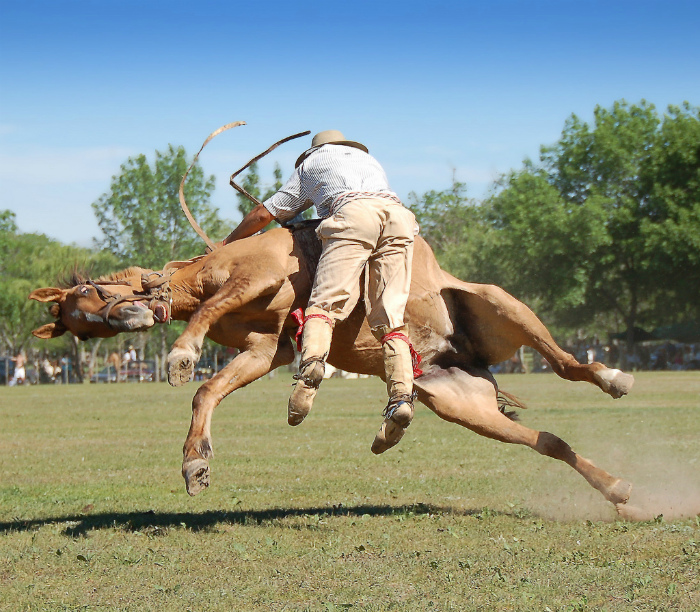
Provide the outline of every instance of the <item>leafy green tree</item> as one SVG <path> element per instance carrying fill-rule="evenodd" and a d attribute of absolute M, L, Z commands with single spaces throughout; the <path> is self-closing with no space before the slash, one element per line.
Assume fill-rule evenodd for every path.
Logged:
<path fill-rule="evenodd" d="M 249 194 L 260 200 L 261 196 L 260 178 L 258 172 L 258 167 L 257 162 L 253 162 L 249 167 L 245 173 L 240 184 Z M 243 194 L 236 192 L 237 204 L 237 208 L 243 218 L 254 208 L 255 204 Z"/>
<path fill-rule="evenodd" d="M 114 253 L 124 264 L 160 269 L 168 261 L 186 259 L 204 252 L 204 244 L 190 225 L 180 206 L 178 194 L 180 182 L 189 165 L 184 148 L 169 146 L 166 152 L 156 152 L 153 167 L 143 154 L 129 159 L 122 165 L 120 174 L 112 179 L 109 192 L 102 195 L 92 206 L 104 238 L 97 243 Z M 210 236 L 216 237 L 226 233 L 226 227 L 218 215 L 218 210 L 210 205 L 209 199 L 214 187 L 214 176 L 205 177 L 201 167 L 195 165 L 188 175 L 184 191 L 186 201 L 192 214 L 204 231 Z"/>
<path fill-rule="evenodd" d="M 274 179 L 273 183 L 263 190 L 258 172 L 258 167 L 257 162 L 251 165 L 246 172 L 240 184 L 245 190 L 259 200 L 263 202 L 273 195 L 283 186 L 282 176 L 282 171 L 278 163 L 274 164 L 273 175 Z M 237 208 L 243 217 L 254 208 L 255 204 L 242 194 L 237 193 Z M 307 209 L 303 214 L 304 218 L 308 219 L 312 217 L 313 213 L 313 209 Z M 277 226 L 276 222 L 273 227 Z"/>
<path fill-rule="evenodd" d="M 283 185 L 282 176 L 282 172 L 281 167 L 276 162 L 273 171 L 274 181 L 272 185 L 268 187 L 263 196 L 263 200 L 266 200 L 279 190 Z"/>
<path fill-rule="evenodd" d="M 505 187 L 483 207 L 491 229 L 492 239 L 485 254 L 493 263 L 494 274 L 491 280 L 528 302 L 544 317 L 564 325 L 574 325 L 595 314 L 588 311 L 586 292 L 594 272 L 593 263 L 596 251 L 610 240 L 604 230 L 604 215 L 599 202 L 593 198 L 585 206 L 567 203 L 556 188 L 549 183 L 546 176 L 531 169 L 530 171 L 513 172 L 503 177 L 500 184 Z"/>
<path fill-rule="evenodd" d="M 657 254 L 650 266 L 659 282 L 669 291 L 659 305 L 667 312 L 670 298 L 681 317 L 700 320 L 700 108 L 685 103 L 682 107 L 670 106 L 663 120 L 657 142 L 645 166 L 643 177 L 645 192 L 649 194 L 644 203 L 646 215 L 642 222 L 642 231 L 649 249 Z"/>
<path fill-rule="evenodd" d="M 698 277 L 698 162 L 698 110 L 687 105 L 680 109 L 672 107 L 664 118 L 659 117 L 653 105 L 644 102 L 634 105 L 620 100 L 609 109 L 596 107 L 592 126 L 573 115 L 566 123 L 560 140 L 552 146 L 542 148 L 539 166 L 528 162 L 523 170 L 506 175 L 486 205 L 491 226 L 498 234 L 491 257 L 503 257 L 500 272 L 506 287 L 532 302 L 555 321 L 568 327 L 611 324 L 613 316 L 625 330 L 631 348 L 634 326 L 663 324 L 678 315 L 680 303 L 689 309 L 698 291 L 687 286 L 687 279 Z M 668 308 L 670 294 L 679 299 L 673 310 Z"/>
<path fill-rule="evenodd" d="M 9 211 L 0 211 L 0 340 L 12 355 L 27 348 L 32 337 L 31 331 L 46 322 L 46 307 L 28 299 L 29 293 L 35 288 L 56 284 L 57 279 L 69 277 L 73 271 L 80 270 L 98 276 L 114 269 L 117 260 L 109 252 L 98 252 L 75 246 L 62 244 L 42 234 L 24 233 L 19 232 L 14 221 L 14 214 Z M 79 364 L 77 342 L 71 335 L 50 341 L 53 352 L 70 353 L 75 357 L 74 363 Z M 79 379 L 83 374 L 78 366 L 77 372 Z"/>
<path fill-rule="evenodd" d="M 416 217 L 420 230 L 420 234 L 432 247 L 438 260 L 443 268 L 458 277 L 467 280 L 479 282 L 488 280 L 492 275 L 493 262 L 485 261 L 481 254 L 490 237 L 484 221 L 482 209 L 476 201 L 467 197 L 466 184 L 454 180 L 451 188 L 442 191 L 432 190 L 418 196 L 414 191 L 409 194 L 408 205 Z"/>
<path fill-rule="evenodd" d="M 17 227 L 15 221 L 16 217 L 15 213 L 9 210 L 2 210 L 0 213 L 0 238 L 3 237 L 6 232 L 13 233 L 17 231 Z M 3 248 L 3 243 L 0 243 L 0 248 Z M 4 255 L 7 253 L 3 250 L 2 254 Z"/>

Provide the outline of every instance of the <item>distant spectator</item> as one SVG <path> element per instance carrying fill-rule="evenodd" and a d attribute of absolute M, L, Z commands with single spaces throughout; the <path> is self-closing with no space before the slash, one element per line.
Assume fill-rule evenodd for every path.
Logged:
<path fill-rule="evenodd" d="M 42 360 L 40 365 L 39 380 L 42 383 L 46 384 L 55 382 L 55 370 L 54 366 L 48 358 L 49 357 L 45 355 Z"/>
<path fill-rule="evenodd" d="M 9 386 L 21 385 L 25 383 L 26 377 L 26 373 L 25 368 L 26 358 L 23 352 L 21 352 L 16 356 L 11 359 L 15 362 L 15 368 L 13 378 L 9 381 Z"/>
<path fill-rule="evenodd" d="M 129 345 L 128 349 L 125 353 L 123 357 L 123 362 L 127 363 L 131 361 L 137 361 L 137 355 L 133 345 Z"/>

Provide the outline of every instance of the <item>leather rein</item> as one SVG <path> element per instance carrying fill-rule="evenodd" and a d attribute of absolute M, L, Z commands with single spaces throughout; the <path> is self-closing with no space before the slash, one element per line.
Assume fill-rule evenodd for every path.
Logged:
<path fill-rule="evenodd" d="M 189 209 L 186 202 L 184 192 L 185 182 L 190 171 L 197 162 L 199 156 L 208 143 L 219 134 L 230 129 L 247 124 L 243 121 L 237 121 L 223 126 L 211 133 L 204 142 L 199 150 L 195 155 L 192 162 L 186 171 L 181 181 L 178 194 L 181 207 L 192 227 L 195 231 L 204 241 L 211 252 L 220 247 L 220 243 L 214 243 L 201 228 L 194 218 Z M 311 131 L 305 131 L 285 138 L 280 140 L 271 146 L 264 152 L 256 156 L 245 164 L 242 168 L 233 173 L 230 178 L 230 185 L 255 205 L 261 205 L 260 201 L 242 187 L 235 182 L 237 175 L 281 145 L 291 140 L 304 136 L 309 135 Z"/>
<path fill-rule="evenodd" d="M 166 318 L 160 323 L 171 323 L 172 307 L 172 290 L 170 286 L 171 272 L 152 272 L 141 276 L 143 291 L 134 290 L 132 295 L 123 295 L 107 290 L 104 285 L 126 285 L 133 288 L 132 283 L 126 280 L 100 281 L 89 280 L 84 283 L 95 289 L 99 297 L 106 304 L 97 313 L 108 327 L 115 329 L 110 320 L 110 315 L 114 307 L 120 303 L 131 302 L 148 301 L 148 308 L 152 310 L 158 303 L 166 309 Z"/>

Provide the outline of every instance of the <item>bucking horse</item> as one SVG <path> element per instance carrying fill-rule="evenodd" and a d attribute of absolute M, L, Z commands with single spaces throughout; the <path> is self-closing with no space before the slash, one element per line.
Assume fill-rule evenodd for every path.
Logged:
<path fill-rule="evenodd" d="M 238 241 L 187 262 L 168 264 L 161 272 L 134 267 L 97 279 L 77 279 L 69 286 L 33 290 L 29 298 L 51 304 L 50 312 L 56 320 L 33 331 L 38 338 L 53 338 L 69 331 L 82 340 L 144 330 L 171 319 L 188 321 L 184 331 L 175 342 L 168 357 L 168 380 L 175 387 L 191 381 L 205 336 L 222 345 L 240 350 L 233 360 L 197 389 L 193 399 L 191 424 L 184 444 L 182 470 L 188 494 L 195 495 L 210 485 L 210 460 L 213 454 L 211 426 L 214 409 L 228 394 L 295 360 L 294 342 L 299 323 L 294 311 L 307 305 L 320 252 L 313 222 L 290 228 L 278 228 Z M 530 429 L 512 419 L 503 405 L 518 402 L 500 390 L 488 367 L 511 358 L 521 346 L 531 347 L 544 357 L 557 375 L 567 380 L 589 382 L 616 399 L 628 393 L 634 377 L 600 363 L 582 364 L 558 346 L 545 326 L 527 306 L 497 286 L 464 282 L 441 270 L 428 243 L 416 237 L 411 288 L 405 316 L 411 340 L 422 359 L 422 373 L 415 381 L 417 399 L 441 418 L 486 437 L 508 443 L 525 445 L 541 454 L 567 463 L 621 512 L 630 495 L 631 484 L 597 467 L 552 433 Z M 337 368 L 360 374 L 384 376 L 380 344 L 371 333 L 366 320 L 364 300 L 360 299 L 350 318 L 336 324 L 328 362 Z"/>

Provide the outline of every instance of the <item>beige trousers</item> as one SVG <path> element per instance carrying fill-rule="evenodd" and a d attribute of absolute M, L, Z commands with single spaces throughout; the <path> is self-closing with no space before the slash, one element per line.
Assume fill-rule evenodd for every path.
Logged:
<path fill-rule="evenodd" d="M 363 270 L 367 267 L 366 291 L 367 319 L 376 338 L 404 325 L 404 313 L 410 289 L 415 220 L 413 213 L 401 205 L 383 198 L 351 200 L 332 216 L 322 221 L 316 232 L 322 242 L 322 252 L 306 313 L 323 312 L 335 321 L 347 318 L 356 305 L 360 295 L 360 281 Z"/>

